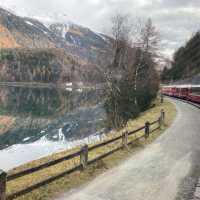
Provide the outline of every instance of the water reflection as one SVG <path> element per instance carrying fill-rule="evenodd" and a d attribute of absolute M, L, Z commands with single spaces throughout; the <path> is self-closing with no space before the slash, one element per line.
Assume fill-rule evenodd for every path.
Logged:
<path fill-rule="evenodd" d="M 42 117 L 52 115 L 61 105 L 61 98 L 59 98 L 59 92 L 55 90 L 49 89 L 26 88 L 24 88 L 10 87 L 8 88 L 4 88 L 1 92 L 0 102 L 2 109 L 7 110 L 5 111 L 9 114 L 16 115 L 22 115 L 31 116 Z"/>
<path fill-rule="evenodd" d="M 0 87 L 0 115 L 6 115 L 15 118 L 15 122 L 12 127 L 0 136 L 0 150 L 16 144 L 28 144 L 43 140 L 46 140 L 56 142 L 79 140 L 91 135 L 97 135 L 102 134 L 105 130 L 105 121 L 106 115 L 102 104 L 103 94 L 102 90 L 93 90 L 87 91 L 75 90 L 71 91 L 51 89 L 32 88 L 10 87 Z"/>

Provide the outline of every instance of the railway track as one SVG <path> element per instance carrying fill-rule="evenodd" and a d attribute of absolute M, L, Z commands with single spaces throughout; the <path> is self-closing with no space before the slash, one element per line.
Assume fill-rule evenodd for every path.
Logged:
<path fill-rule="evenodd" d="M 172 99 L 178 100 L 182 102 L 187 103 L 194 106 L 199 109 L 200 109 L 200 104 L 196 103 L 186 100 L 176 97 L 174 97 L 167 95 L 163 95 Z"/>

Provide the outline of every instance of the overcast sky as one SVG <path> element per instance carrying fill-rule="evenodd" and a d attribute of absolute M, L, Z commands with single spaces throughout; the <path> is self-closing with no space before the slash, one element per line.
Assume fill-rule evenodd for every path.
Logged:
<path fill-rule="evenodd" d="M 8 8 L 12 10 L 19 15 L 31 17 L 36 17 L 45 20 L 49 16 L 52 18 L 60 18 L 63 20 L 67 18 L 74 22 L 100 32 L 106 32 L 109 24 L 108 22 L 113 13 L 119 12 L 128 13 L 134 17 L 146 18 L 151 17 L 161 34 L 162 42 L 162 48 L 166 55 L 172 55 L 175 49 L 184 44 L 185 41 L 196 31 L 200 28 L 200 0 L 0 0 L 0 6 Z"/>

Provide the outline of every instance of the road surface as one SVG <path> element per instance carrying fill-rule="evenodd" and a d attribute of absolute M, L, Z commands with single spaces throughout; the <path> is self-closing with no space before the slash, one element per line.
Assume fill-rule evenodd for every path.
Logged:
<path fill-rule="evenodd" d="M 172 100 L 176 105 L 178 113 L 173 125 L 161 136 L 153 143 L 137 154 L 131 157 L 121 165 L 108 171 L 95 179 L 87 185 L 69 192 L 63 195 L 56 200 L 173 200 L 192 199 L 195 188 L 195 184 L 198 180 L 200 173 L 200 110 L 188 104 L 176 100 Z"/>

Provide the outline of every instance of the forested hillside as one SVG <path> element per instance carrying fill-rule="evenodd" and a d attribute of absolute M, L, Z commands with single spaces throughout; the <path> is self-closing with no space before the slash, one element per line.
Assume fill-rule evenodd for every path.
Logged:
<path fill-rule="evenodd" d="M 106 58 L 108 58 L 108 44 L 110 44 L 109 38 L 102 34 L 98 34 L 86 28 L 73 24 L 53 24 L 49 28 L 37 20 L 30 18 L 21 17 L 1 8 L 0 9 L 0 81 L 27 82 L 57 83 L 72 82 L 97 83 L 102 82 L 102 76 L 97 69 L 98 60 L 100 60 L 100 56 L 106 54 Z M 102 60 L 105 60 L 105 55 Z"/>
<path fill-rule="evenodd" d="M 35 81 L 50 82 L 57 82 L 59 79 L 62 67 L 56 58 L 56 54 L 51 51 L 43 50 L 34 50 L 36 51 L 30 50 L 20 50 L 14 49 L 16 50 L 1 50 L 0 55 L 0 71 L 1 69 L 0 79 L 6 81 L 26 82 L 30 81 L 37 82 Z"/>
<path fill-rule="evenodd" d="M 76 61 L 71 57 L 66 55 L 65 51 L 60 49 L 0 49 L 0 81 L 25 82 L 32 82 L 51 83 L 76 82 L 80 81 L 87 82 L 101 82 L 102 80 L 101 76 L 97 70 L 94 66 L 87 65 L 85 66 Z"/>
<path fill-rule="evenodd" d="M 162 74 L 162 80 L 165 81 L 177 80 L 189 78 L 194 76 L 200 73 L 200 32 L 198 32 L 184 45 L 186 46 L 181 47 L 176 51 L 174 55 L 174 59 L 172 64 L 172 68 L 170 69 L 165 68 Z"/>

